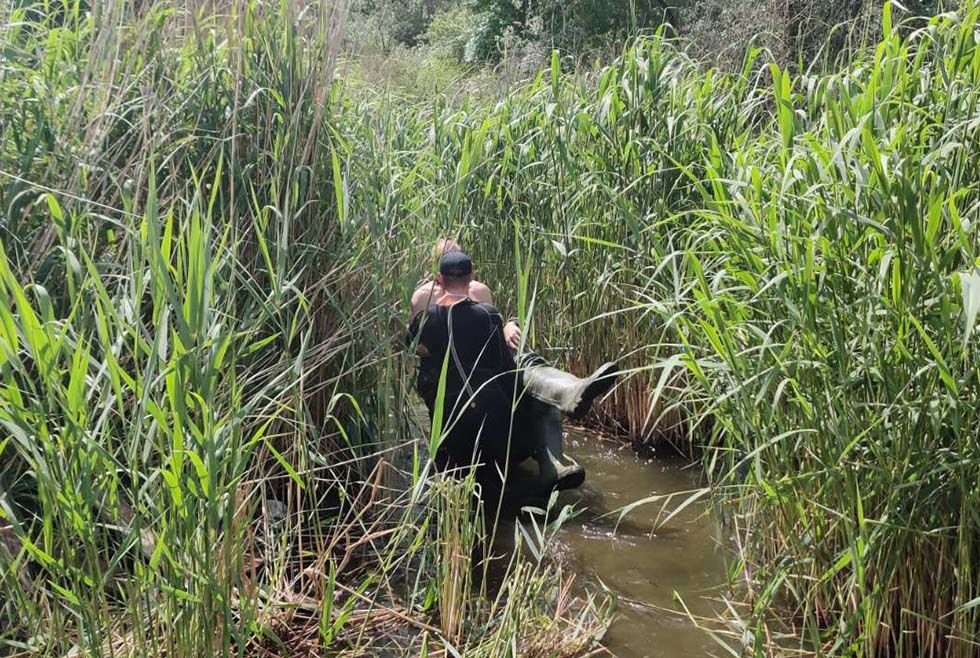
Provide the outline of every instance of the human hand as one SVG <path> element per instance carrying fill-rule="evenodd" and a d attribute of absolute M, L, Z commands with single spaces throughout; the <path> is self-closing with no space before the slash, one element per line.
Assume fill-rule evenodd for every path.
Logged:
<path fill-rule="evenodd" d="M 513 322 L 509 322 L 504 326 L 503 331 L 505 341 L 509 348 L 516 352 L 519 348 L 522 337 L 521 331 L 517 324 Z"/>

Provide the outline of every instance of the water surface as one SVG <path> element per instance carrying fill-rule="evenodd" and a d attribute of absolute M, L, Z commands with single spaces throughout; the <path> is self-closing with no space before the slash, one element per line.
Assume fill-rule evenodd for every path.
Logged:
<path fill-rule="evenodd" d="M 659 528 L 658 520 L 682 503 L 687 495 L 676 496 L 662 513 L 662 502 L 644 505 L 628 513 L 617 525 L 619 509 L 644 497 L 698 489 L 697 473 L 682 459 L 641 459 L 627 446 L 574 431 L 569 433 L 565 450 L 587 469 L 586 482 L 580 490 L 563 493 L 560 502 L 584 509 L 581 514 L 566 523 L 558 535 L 561 557 L 578 575 L 579 585 L 596 591 L 605 587 L 618 597 L 617 615 L 602 643 L 620 658 L 668 657 L 679 658 L 725 655 L 716 642 L 682 615 L 672 613 L 684 611 L 674 598 L 675 591 L 695 616 L 714 617 L 726 584 L 724 557 L 718 539 L 717 527 L 707 512 L 706 499 L 697 500 Z"/>

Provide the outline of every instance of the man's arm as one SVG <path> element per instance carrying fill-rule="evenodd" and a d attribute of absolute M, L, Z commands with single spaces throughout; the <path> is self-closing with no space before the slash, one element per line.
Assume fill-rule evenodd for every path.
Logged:
<path fill-rule="evenodd" d="M 428 357 L 429 353 L 427 347 L 420 341 L 421 324 L 423 320 L 423 314 L 421 313 L 414 314 L 410 321 L 406 336 L 406 345 L 410 347 L 414 344 L 416 356 L 424 357 Z M 414 299 L 415 295 L 413 293 L 413 307 L 414 305 Z"/>
<path fill-rule="evenodd" d="M 519 349 L 522 337 L 522 334 L 519 326 L 514 321 L 509 321 L 503 328 L 504 337 L 509 348 L 515 352 Z"/>
<path fill-rule="evenodd" d="M 499 372 L 514 373 L 517 369 L 514 354 L 507 341 L 504 322 L 498 311 L 491 305 L 487 304 L 483 305 L 490 313 L 491 322 L 494 326 L 496 359 L 498 360 L 497 367 Z"/>

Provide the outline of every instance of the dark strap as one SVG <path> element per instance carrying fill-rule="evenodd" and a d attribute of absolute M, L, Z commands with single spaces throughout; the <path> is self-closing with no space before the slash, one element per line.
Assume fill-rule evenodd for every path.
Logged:
<path fill-rule="evenodd" d="M 476 393 L 473 389 L 470 382 L 473 373 L 476 369 L 475 363 L 472 370 L 468 375 L 465 371 L 457 351 L 453 337 L 453 311 L 455 304 L 449 307 L 447 322 L 448 326 L 448 339 L 450 350 L 456 369 L 471 400 L 475 399 Z M 482 356 L 494 334 L 492 331 L 480 352 L 480 356 Z M 468 297 L 465 301 L 472 304 Z M 487 312 L 487 311 L 481 307 L 482 312 Z"/>

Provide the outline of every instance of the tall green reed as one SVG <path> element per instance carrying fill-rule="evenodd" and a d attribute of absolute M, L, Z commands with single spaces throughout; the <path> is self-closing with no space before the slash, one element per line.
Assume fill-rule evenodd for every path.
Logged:
<path fill-rule="evenodd" d="M 973 303 L 977 245 L 972 217 L 977 211 L 977 67 L 976 8 L 967 6 L 960 15 L 939 18 L 901 39 L 885 8 L 884 41 L 849 72 L 795 80 L 774 67 L 775 130 L 714 166 L 712 191 L 702 221 L 714 237 L 685 253 L 700 283 L 679 308 L 684 336 L 706 336 L 686 352 L 700 384 L 714 395 L 714 434 L 733 494 L 755 528 L 746 531 L 752 566 L 773 585 L 759 595 L 758 612 L 783 596 L 793 602 L 809 641 L 831 654 L 975 655 L 977 585 L 968 566 L 976 560 L 974 461 L 976 355 L 968 309 Z"/>
<path fill-rule="evenodd" d="M 179 655 L 363 651 L 396 624 L 408 629 L 406 654 L 427 634 L 462 651 L 496 641 L 511 646 L 523 629 L 502 638 L 485 614 L 448 639 L 425 621 L 428 609 L 406 608 L 416 589 L 405 592 L 394 579 L 415 568 L 424 592 L 435 577 L 427 535 L 437 503 L 421 475 L 394 492 L 382 484 L 395 448 L 418 435 L 407 400 L 408 374 L 401 362 L 401 320 L 396 301 L 412 290 L 418 233 L 387 193 L 366 194 L 365 182 L 386 186 L 385 169 L 360 182 L 355 153 L 364 148 L 395 152 L 392 142 L 365 134 L 333 76 L 344 6 L 255 2 L 214 7 L 164 3 L 37 3 L 14 7 L 3 32 L 2 115 L 6 127 L 0 140 L 0 205 L 2 312 L 0 481 L 2 596 L 0 642 L 13 653 Z M 543 602 L 559 575 L 545 567 L 538 572 Z M 467 586 L 452 594 L 461 602 L 476 594 Z"/>
<path fill-rule="evenodd" d="M 767 65 L 768 53 L 748 51 L 742 71 L 729 75 L 700 67 L 660 35 L 634 44 L 617 63 L 596 73 L 564 73 L 557 55 L 550 69 L 493 106 L 475 101 L 393 110 L 385 97 L 360 101 L 380 134 L 395 125 L 410 166 L 394 170 L 421 226 L 459 233 L 507 314 L 521 314 L 533 298 L 536 312 L 528 332 L 532 345 L 569 365 L 587 368 L 610 356 L 621 356 L 630 376 L 598 418 L 649 440 L 702 446 L 705 464 L 735 521 L 751 606 L 745 614 L 752 651 L 768 651 L 774 639 L 788 633 L 809 650 L 830 655 L 975 655 L 977 624 L 975 497 L 977 245 L 977 7 L 969 4 L 911 27 L 894 25 L 886 5 L 882 41 L 837 72 L 795 74 Z"/>

